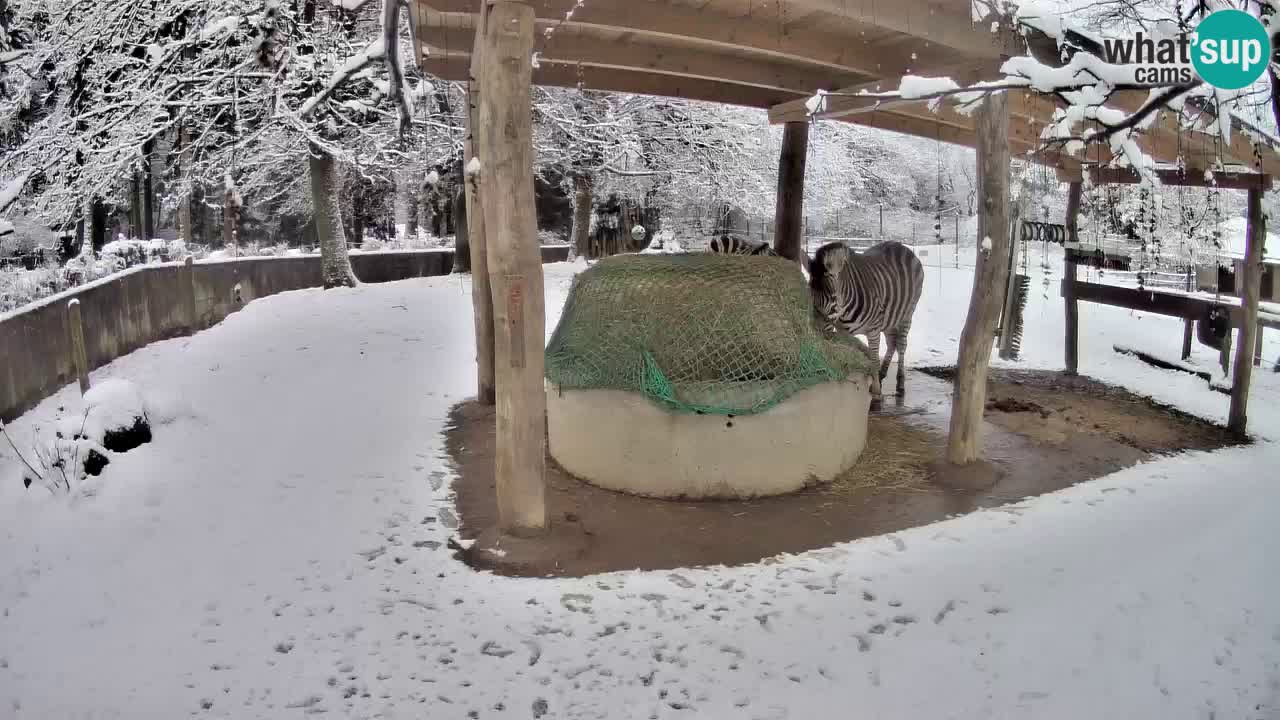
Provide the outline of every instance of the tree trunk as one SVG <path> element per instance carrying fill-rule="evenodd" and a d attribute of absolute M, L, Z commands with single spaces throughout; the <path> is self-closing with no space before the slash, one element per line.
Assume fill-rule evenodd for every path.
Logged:
<path fill-rule="evenodd" d="M 152 240 L 155 236 L 155 213 L 154 202 L 155 198 L 153 172 L 153 155 L 154 141 L 149 140 L 143 144 L 142 173 L 142 240 Z"/>
<path fill-rule="evenodd" d="M 1246 249 L 1241 275 L 1242 321 L 1236 353 L 1228 425 L 1228 429 L 1239 435 L 1244 435 L 1247 427 L 1247 407 L 1251 381 L 1256 335 L 1259 331 L 1257 319 L 1259 306 L 1263 255 L 1265 240 L 1265 218 L 1262 207 L 1263 189 L 1257 188 L 1248 190 Z"/>
<path fill-rule="evenodd" d="M 181 194 L 178 202 L 177 215 L 179 238 L 185 243 L 189 245 L 194 243 L 195 237 L 193 225 L 192 195 L 189 191 Z M 184 185 L 182 181 L 189 174 L 193 164 L 193 153 L 191 147 L 190 132 L 184 125 L 178 132 L 178 140 L 180 147 L 178 162 L 179 184 Z"/>
<path fill-rule="evenodd" d="M 474 80 L 468 87 L 468 107 L 464 116 L 467 132 L 462 165 L 466 210 L 466 238 L 469 251 L 466 263 L 472 275 L 472 292 L 477 371 L 477 401 L 485 405 L 494 405 L 496 401 L 494 300 L 491 290 L 482 190 L 479 175 L 467 171 L 480 143 L 477 128 L 480 84 Z M 484 44 L 484 32 L 488 5 L 482 3 L 477 20 L 477 29 L 472 53 L 471 76 L 478 79 Z"/>
<path fill-rule="evenodd" d="M 436 209 L 436 200 L 439 190 L 438 186 L 422 183 L 419 187 L 416 203 L 416 223 L 418 227 L 428 230 L 429 234 L 439 237 L 443 237 L 445 233 L 437 228 L 435 223 Z"/>
<path fill-rule="evenodd" d="M 323 285 L 326 289 L 341 286 L 354 286 L 358 283 L 350 264 L 337 195 L 337 179 L 334 159 L 322 147 L 312 144 L 310 148 L 309 165 L 313 210 L 321 256 Z"/>
<path fill-rule="evenodd" d="M 546 526 L 544 474 L 546 418 L 545 409 L 544 350 L 545 334 L 544 289 L 534 201 L 530 90 L 534 33 L 534 9 L 527 3 L 498 0 L 489 4 L 480 72 L 479 152 L 487 247 L 495 311 L 496 427 L 495 475 L 500 529 L 509 533 L 536 532 Z"/>
<path fill-rule="evenodd" d="M 138 171 L 136 169 L 131 172 L 129 184 L 129 234 L 135 237 L 140 237 L 142 232 L 141 223 L 142 210 L 141 205 L 140 180 Z"/>
<path fill-rule="evenodd" d="M 572 250 L 578 257 L 590 257 L 590 221 L 592 212 L 593 196 L 593 179 L 590 175 L 582 174 L 575 174 L 572 179 L 574 188 L 573 203 L 573 222 L 571 234 L 571 242 Z"/>
<path fill-rule="evenodd" d="M 364 230 L 364 207 L 365 206 L 363 185 L 353 193 L 352 210 L 352 243 L 357 246 L 363 246 Z"/>
<path fill-rule="evenodd" d="M 100 198 L 95 197 L 91 204 L 89 239 L 95 254 L 101 250 L 107 241 L 107 215 L 105 205 Z"/>
<path fill-rule="evenodd" d="M 232 250 L 234 256 L 239 257 L 239 196 L 234 186 L 231 182 L 231 176 L 227 173 L 226 178 L 227 183 L 224 189 L 222 218 L 223 216 L 223 242 L 225 247 Z"/>
<path fill-rule="evenodd" d="M 408 177 L 407 171 L 401 170 L 394 173 L 395 192 L 394 197 L 394 209 L 395 233 L 397 242 L 403 243 L 408 237 L 410 224 L 412 185 Z"/>
<path fill-rule="evenodd" d="M 980 184 L 977 258 L 974 284 L 967 316 L 960 339 L 947 450 L 947 461 L 957 464 L 967 464 L 979 459 L 987 373 L 995 327 L 999 318 L 1003 289 L 1009 273 L 1010 242 L 1008 223 L 1008 196 L 1010 165 L 1008 142 L 1008 94 L 1002 91 L 985 96 L 977 117 L 976 140 L 977 173 Z"/>
<path fill-rule="evenodd" d="M 462 189 L 458 189 L 453 200 L 455 225 L 455 250 L 453 272 L 464 273 L 471 272 L 471 250 L 467 223 L 466 192 Z"/>
<path fill-rule="evenodd" d="M 775 219 L 775 234 L 774 247 L 779 256 L 803 263 L 803 203 L 808 134 L 808 122 L 785 122 L 779 165 Z"/>

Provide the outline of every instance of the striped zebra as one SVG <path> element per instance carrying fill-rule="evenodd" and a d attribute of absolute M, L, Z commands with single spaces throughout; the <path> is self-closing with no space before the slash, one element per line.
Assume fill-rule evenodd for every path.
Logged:
<path fill-rule="evenodd" d="M 728 234 L 711 240 L 708 248 L 709 252 L 726 254 L 776 256 L 776 253 L 768 243 L 763 241 L 752 241 L 733 234 Z"/>
<path fill-rule="evenodd" d="M 833 242 L 819 248 L 809 265 L 810 285 L 816 309 L 833 330 L 838 328 L 852 335 L 865 334 L 872 357 L 881 364 L 872 386 L 873 406 L 878 406 L 882 397 L 881 382 L 886 375 L 894 354 L 898 354 L 896 394 L 903 395 L 905 382 L 904 360 L 907 338 L 923 284 L 923 266 L 914 253 L 902 243 L 882 242 L 858 254 L 843 243 Z M 879 356 L 880 336 L 883 332 L 888 342 L 888 351 L 882 362 Z"/>

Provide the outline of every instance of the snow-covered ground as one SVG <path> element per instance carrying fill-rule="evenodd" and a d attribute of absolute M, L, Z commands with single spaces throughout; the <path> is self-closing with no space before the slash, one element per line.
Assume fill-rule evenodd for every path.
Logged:
<path fill-rule="evenodd" d="M 615 574 L 578 580 L 508 579 L 475 572 L 452 559 L 445 543 L 456 526 L 440 432 L 449 406 L 473 391 L 470 289 L 456 276 L 335 290 L 292 292 L 257 301 L 207 332 L 146 347 L 93 374 L 131 379 L 143 387 L 157 423 L 154 442 L 120 457 L 71 501 L 23 491 L 13 458 L 0 459 L 0 718 L 331 717 L 428 718 L 1280 718 L 1280 618 L 1278 556 L 1280 377 L 1268 368 L 1280 353 L 1280 337 L 1267 337 L 1267 368 L 1256 374 L 1250 420 L 1261 441 L 1246 448 L 1165 458 L 1048 496 L 915 529 L 746 567 Z M 1080 369 L 1216 420 L 1224 419 L 1228 400 L 1191 375 L 1156 370 L 1110 349 L 1115 342 L 1177 356 L 1180 321 L 1083 304 Z M 956 264 L 949 247 L 926 253 L 926 290 L 907 352 L 914 365 L 952 363 L 972 281 L 972 248 Z M 1056 262 L 1048 292 L 1033 280 L 1022 366 L 1060 367 L 1063 323 Z M 62 406 L 74 413 L 80 402 L 74 385 L 44 403 L 10 428 L 21 445 Z M 578 263 L 546 266 L 550 331 Z M 1215 353 L 1197 349 L 1196 361 L 1212 367 Z"/>

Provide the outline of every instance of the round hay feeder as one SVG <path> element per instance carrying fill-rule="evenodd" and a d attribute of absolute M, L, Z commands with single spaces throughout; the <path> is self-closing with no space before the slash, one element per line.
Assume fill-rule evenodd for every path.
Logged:
<path fill-rule="evenodd" d="M 646 496 L 699 499 L 738 499 L 781 494 L 832 479 L 854 464 L 865 446 L 872 362 L 863 345 L 852 338 L 825 335 L 814 322 L 809 291 L 794 263 L 778 258 L 690 254 L 686 255 L 625 255 L 604 260 L 577 276 L 547 351 L 547 402 L 549 446 L 552 456 L 569 473 L 600 487 Z"/>

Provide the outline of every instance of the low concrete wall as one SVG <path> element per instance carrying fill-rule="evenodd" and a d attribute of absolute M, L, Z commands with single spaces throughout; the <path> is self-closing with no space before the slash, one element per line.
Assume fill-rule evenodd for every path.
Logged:
<path fill-rule="evenodd" d="M 575 390 L 547 387 L 548 444 L 551 455 L 568 472 L 589 483 L 612 490 L 650 497 L 702 499 L 743 499 L 793 492 L 812 482 L 829 482 L 853 465 L 865 447 L 870 396 L 869 377 L 855 377 L 845 381 L 824 383 L 801 391 L 760 414 L 733 417 L 669 412 L 639 393 L 616 390 Z"/>
<path fill-rule="evenodd" d="M 11 421 L 76 378 L 71 362 L 66 302 L 79 298 L 89 367 L 95 369 L 152 342 L 188 334 L 210 327 L 254 299 L 286 291 L 321 286 L 321 269 L 319 255 L 288 257 L 259 257 L 220 261 L 201 261 L 188 266 L 176 263 L 142 266 L 74 289 L 0 317 L 0 420 Z M 453 249 L 351 254 L 354 272 L 364 282 L 374 283 L 448 274 L 453 266 Z M 567 260 L 569 246 L 542 246 L 543 263 Z"/>

